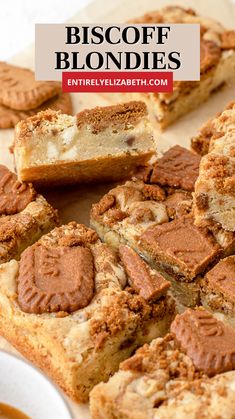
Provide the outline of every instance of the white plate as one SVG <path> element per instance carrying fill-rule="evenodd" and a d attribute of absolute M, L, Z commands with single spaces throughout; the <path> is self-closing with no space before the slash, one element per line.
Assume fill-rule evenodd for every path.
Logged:
<path fill-rule="evenodd" d="M 52 382 L 37 369 L 29 363 L 13 355 L 3 351 L 0 351 L 0 402 L 8 404 L 20 410 L 31 418 L 34 419 L 73 419 L 66 402 L 60 392 L 52 383 Z"/>

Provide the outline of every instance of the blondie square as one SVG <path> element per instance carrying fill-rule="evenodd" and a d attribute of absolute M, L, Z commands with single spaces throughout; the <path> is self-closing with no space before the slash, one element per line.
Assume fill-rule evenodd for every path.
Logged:
<path fill-rule="evenodd" d="M 103 240 L 114 247 L 118 247 L 120 243 L 127 243 L 146 259 L 149 263 L 168 275 L 173 285 L 173 291 L 185 306 L 194 306 L 199 303 L 199 287 L 198 282 L 199 276 L 204 274 L 220 257 L 233 249 L 232 238 L 223 236 L 219 230 L 213 233 L 206 228 L 195 227 L 192 209 L 192 192 L 198 171 L 200 159 L 192 153 L 177 145 L 164 154 L 152 167 L 142 168 L 133 180 L 113 189 L 101 199 L 99 203 L 93 205 L 91 212 L 91 223 Z"/>
<path fill-rule="evenodd" d="M 233 325 L 235 328 L 235 256 L 230 256 L 218 262 L 204 277 L 200 284 L 201 288 L 201 298 L 203 305 L 207 308 L 211 310 L 215 313 L 221 313 L 223 318 Z"/>
<path fill-rule="evenodd" d="M 153 24 L 176 23 L 181 23 L 200 24 L 201 34 L 200 77 L 200 81 L 175 81 L 173 85 L 173 93 L 141 93 L 128 94 L 128 97 L 138 100 L 140 99 L 145 101 L 154 120 L 158 123 L 159 127 L 163 129 L 191 110 L 197 107 L 209 98 L 211 94 L 223 84 L 235 78 L 235 34 L 234 30 L 228 30 L 218 22 L 210 18 L 199 15 L 192 9 L 188 9 L 178 6 L 168 6 L 159 10 L 150 12 L 136 19 L 132 19 L 131 23 Z"/>
<path fill-rule="evenodd" d="M 191 139 L 191 147 L 193 151 L 202 156 L 208 153 L 209 151 L 209 147 L 210 141 L 212 136 L 219 136 L 220 138 L 221 134 L 220 133 L 216 131 L 216 119 L 223 113 L 221 112 L 220 112 L 216 114 L 215 118 L 212 118 L 205 122 L 200 129 L 197 135 Z M 233 107 L 235 103 L 231 102 L 226 106 L 225 110 L 233 109 Z"/>
<path fill-rule="evenodd" d="M 199 176 L 195 184 L 194 206 L 195 222 L 197 226 L 206 226 L 212 229 L 219 225 L 224 230 L 230 232 L 235 232 L 235 105 L 233 102 L 229 107 L 210 123 L 213 127 L 210 138 L 209 143 L 208 153 L 203 156 L 200 163 Z"/>
<path fill-rule="evenodd" d="M 155 148 L 153 130 L 148 117 L 146 105 L 142 102 L 134 101 L 118 105 L 96 108 L 82 111 L 75 116 L 71 116 L 49 110 L 45 111 L 18 123 L 15 129 L 15 139 L 13 148 L 18 176 L 21 181 L 28 181 L 45 186 L 90 182 L 115 181 L 126 178 L 134 171 L 138 165 L 147 164 L 151 157 L 157 153 Z"/>
<path fill-rule="evenodd" d="M 20 261 L 13 260 L 0 266 L 0 334 L 8 340 L 27 358 L 40 367 L 54 379 L 69 396 L 80 402 L 87 401 L 89 392 L 98 382 L 107 380 L 118 368 L 120 362 L 129 357 L 138 346 L 166 333 L 175 315 L 175 302 L 167 293 L 170 283 L 152 269 L 128 246 L 121 246 L 117 253 L 100 241 L 96 233 L 83 225 L 72 222 L 66 225 L 56 228 L 22 253 Z"/>
<path fill-rule="evenodd" d="M 32 244 L 44 234 L 48 232 L 58 224 L 58 218 L 57 211 L 52 208 L 42 195 L 37 194 L 32 185 L 18 181 L 16 174 L 9 171 L 7 167 L 0 165 L 0 263 L 6 262 L 13 258 L 19 259 L 21 252 L 27 247 Z"/>
<path fill-rule="evenodd" d="M 165 337 L 153 340 L 149 345 L 145 345 L 137 351 L 135 355 L 122 363 L 119 370 L 106 384 L 101 383 L 94 388 L 90 397 L 90 406 L 92 419 L 149 419 L 155 418 L 164 419 L 170 418 L 189 419 L 196 419 L 200 417 L 217 418 L 219 413 L 220 419 L 233 419 L 235 408 L 234 390 L 235 382 L 235 331 L 224 323 L 218 320 L 205 310 L 199 308 L 195 310 L 187 309 L 183 315 L 177 315 L 171 326 L 171 333 Z"/>

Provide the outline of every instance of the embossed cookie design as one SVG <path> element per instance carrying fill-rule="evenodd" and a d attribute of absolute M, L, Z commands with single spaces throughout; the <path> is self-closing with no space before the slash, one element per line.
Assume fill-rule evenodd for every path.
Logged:
<path fill-rule="evenodd" d="M 16 110 L 26 111 L 37 107 L 47 100 L 55 96 L 61 92 L 61 87 L 59 82 L 36 81 L 34 73 L 29 69 L 11 65 L 4 62 L 0 62 L 0 103 L 6 106 Z"/>
<path fill-rule="evenodd" d="M 71 312 L 87 306 L 93 297 L 94 281 L 94 277 L 93 258 L 90 249 L 83 247 L 69 247 L 47 248 L 41 245 L 34 245 L 23 252 L 19 265 L 18 290 L 18 301 L 21 308 L 24 312 L 35 313 L 56 312 L 60 311 Z"/>
<path fill-rule="evenodd" d="M 211 315 L 208 311 L 200 309 L 196 310 L 188 309 L 181 315 L 177 315 L 171 326 L 171 332 L 175 335 L 176 339 L 180 346 L 192 360 L 197 369 L 202 371 L 211 376 L 231 370 L 235 368 L 235 331 L 231 328 Z"/>
<path fill-rule="evenodd" d="M 175 301 L 167 291 L 169 283 L 148 266 L 132 249 L 124 245 L 124 252 L 129 261 L 122 262 L 120 254 L 111 247 L 100 241 L 96 232 L 84 225 L 71 222 L 54 229 L 22 253 L 20 261 L 13 260 L 9 263 L 2 264 L 0 270 L 0 334 L 11 343 L 27 358 L 49 374 L 68 395 L 78 402 L 87 402 L 92 388 L 101 381 L 106 382 L 117 369 L 120 363 L 134 352 L 136 348 L 156 337 L 166 334 L 176 313 Z M 141 271 L 134 274 L 134 266 Z M 140 280 L 144 273 L 144 282 Z"/>

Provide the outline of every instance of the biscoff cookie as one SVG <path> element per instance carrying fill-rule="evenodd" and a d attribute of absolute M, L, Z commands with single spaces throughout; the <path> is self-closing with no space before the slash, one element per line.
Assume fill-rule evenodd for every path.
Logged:
<path fill-rule="evenodd" d="M 13 260 L 0 266 L 0 333 L 25 356 L 41 368 L 56 381 L 67 394 L 77 401 L 86 402 L 90 391 L 98 382 L 105 381 L 118 369 L 120 362 L 129 357 L 137 347 L 150 342 L 152 339 L 166 334 L 175 315 L 175 302 L 167 292 L 170 284 L 157 272 L 152 269 L 128 246 L 121 246 L 118 253 L 99 240 L 96 232 L 83 225 L 71 221 L 69 224 L 56 228 L 22 253 L 20 261 Z"/>
<path fill-rule="evenodd" d="M 12 109 L 0 104 L 0 129 L 13 128 L 19 121 L 24 120 L 29 117 L 41 111 L 49 109 L 56 111 L 60 111 L 67 114 L 72 115 L 72 105 L 71 96 L 67 93 L 60 93 L 59 95 L 55 96 L 36 108 L 25 111 Z"/>
<path fill-rule="evenodd" d="M 164 337 L 153 340 L 150 345 L 145 345 L 136 352 L 134 356 L 121 363 L 119 371 L 106 383 L 101 383 L 94 388 L 90 395 L 90 402 L 91 418 L 96 419 L 164 419 L 168 418 L 175 419 L 187 419 L 208 418 L 233 419 L 235 408 L 234 390 L 235 380 L 235 334 L 234 330 L 214 317 L 201 307 L 195 310 L 188 310 L 177 316 L 171 325 L 171 333 Z"/>
<path fill-rule="evenodd" d="M 35 75 L 31 70 L 11 65 L 4 62 L 0 62 L 0 103 L 13 109 L 24 111 L 36 108 L 49 99 L 57 95 L 61 92 L 61 86 L 59 82 L 35 81 Z"/>

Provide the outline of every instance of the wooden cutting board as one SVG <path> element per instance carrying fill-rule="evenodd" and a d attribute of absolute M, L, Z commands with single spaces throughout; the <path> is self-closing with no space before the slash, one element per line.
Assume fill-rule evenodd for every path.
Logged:
<path fill-rule="evenodd" d="M 163 133 L 155 132 L 158 150 L 162 151 L 177 143 L 189 148 L 190 138 L 196 134 L 202 123 L 223 109 L 228 102 L 235 99 L 235 83 L 224 87 L 212 96 L 210 100 L 192 112 L 182 118 Z M 97 201 L 112 185 L 84 186 L 79 186 L 45 192 L 44 195 L 55 208 L 58 208 L 62 222 L 65 223 L 74 220 L 82 223 L 89 224 L 89 211 L 92 203 Z M 68 21 L 71 23 L 119 23 L 140 15 L 156 8 L 156 2 L 153 0 L 135 0 L 134 2 L 123 0 L 113 0 L 109 2 L 105 2 L 102 0 L 97 0 L 90 4 L 71 19 Z M 176 4 L 193 8 L 200 14 L 214 18 L 222 23 L 229 28 L 234 28 L 235 18 L 235 3 L 228 0 L 199 0 L 195 1 L 191 0 L 177 0 Z M 85 108 L 105 105 L 115 101 L 115 94 L 110 94 L 78 93 L 73 95 L 74 114 Z M 13 158 L 8 149 L 11 144 L 14 137 L 14 130 L 0 130 L 0 164 L 4 164 L 13 170 L 14 166 Z M 34 68 L 34 45 L 22 52 L 12 59 L 11 62 L 18 65 L 27 67 Z M 86 419 L 90 418 L 88 405 L 80 405 L 73 402 L 66 397 L 76 419 Z M 17 353 L 17 351 L 2 338 L 0 338 L 0 348 L 12 352 Z M 158 0 L 157 5 L 158 8 L 175 3 L 167 0 Z"/>

